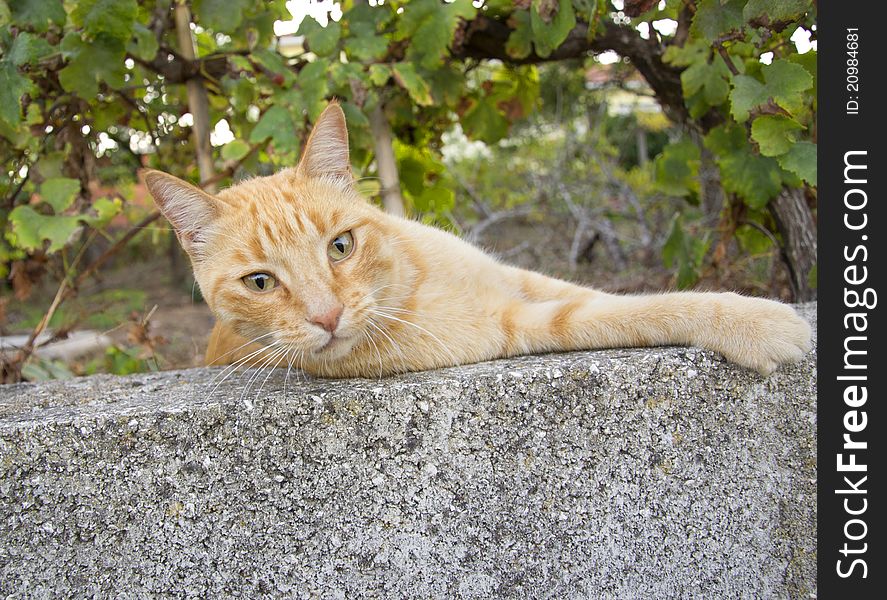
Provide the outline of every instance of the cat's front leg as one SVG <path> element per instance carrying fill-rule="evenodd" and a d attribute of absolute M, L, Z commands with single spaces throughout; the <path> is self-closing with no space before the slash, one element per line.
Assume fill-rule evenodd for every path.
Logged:
<path fill-rule="evenodd" d="M 732 362 L 751 368 L 765 375 L 771 373 L 781 364 L 796 362 L 811 349 L 811 327 L 792 307 L 775 301 L 757 298 L 744 297 L 733 293 L 707 294 L 711 321 L 702 324 L 690 337 L 693 345 L 716 351 Z"/>

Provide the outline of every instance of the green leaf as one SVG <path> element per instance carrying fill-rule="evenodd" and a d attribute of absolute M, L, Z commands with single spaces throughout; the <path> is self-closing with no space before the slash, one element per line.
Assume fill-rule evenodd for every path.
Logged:
<path fill-rule="evenodd" d="M 530 23 L 530 14 L 528 10 L 518 10 L 511 14 L 509 18 L 509 24 L 513 29 L 506 42 L 505 49 L 507 54 L 511 57 L 517 59 L 523 59 L 530 55 L 532 51 L 533 32 Z"/>
<path fill-rule="evenodd" d="M 683 140 L 676 143 L 667 145 L 661 154 L 655 159 L 654 169 L 657 188 L 664 193 L 675 196 L 686 196 L 699 191 L 698 173 L 701 157 L 700 148 L 690 140 Z"/>
<path fill-rule="evenodd" d="M 234 32 L 242 22 L 244 10 L 250 5 L 250 0 L 195 0 L 193 4 L 193 10 L 198 23 L 212 30 L 229 34 Z"/>
<path fill-rule="evenodd" d="M 57 51 L 42 37 L 34 35 L 28 32 L 21 32 L 15 38 L 7 54 L 6 59 L 12 62 L 14 65 L 19 66 L 26 64 L 33 64 L 45 57 L 51 55 Z"/>
<path fill-rule="evenodd" d="M 262 116 L 251 133 L 249 141 L 253 143 L 259 143 L 271 137 L 276 149 L 285 152 L 298 150 L 298 139 L 292 116 L 283 106 L 271 106 Z"/>
<path fill-rule="evenodd" d="M 329 62 L 322 60 L 317 60 L 303 67 L 298 76 L 298 86 L 301 93 L 301 104 L 308 113 L 310 120 L 315 121 L 326 105 L 326 97 L 329 90 Z"/>
<path fill-rule="evenodd" d="M 504 137 L 508 131 L 508 121 L 488 99 L 480 99 L 463 115 L 461 122 L 466 134 L 469 138 L 483 141 L 487 143 L 495 143 Z"/>
<path fill-rule="evenodd" d="M 8 5 L 5 0 L 0 0 L 0 26 L 5 26 L 11 21 L 12 17 L 11 12 Z"/>
<path fill-rule="evenodd" d="M 61 250 L 82 227 L 80 216 L 51 216 L 39 214 L 29 205 L 15 207 L 8 216 L 19 247 L 32 251 L 42 249 L 45 240 L 50 241 L 46 252 L 53 253 Z"/>
<path fill-rule="evenodd" d="M 688 98 L 701 91 L 702 97 L 709 106 L 718 106 L 726 100 L 730 90 L 727 80 L 730 78 L 730 73 L 724 62 L 719 59 L 709 63 L 704 60 L 694 63 L 681 73 L 681 78 L 684 95 Z"/>
<path fill-rule="evenodd" d="M 68 64 L 59 73 L 59 80 L 65 90 L 71 92 L 76 92 L 81 98 L 91 100 L 98 94 L 98 83 L 103 81 L 113 88 L 121 88 L 124 84 L 125 66 L 124 62 L 125 54 L 124 44 L 118 39 L 102 34 L 98 35 L 92 42 L 84 42 L 77 32 L 69 32 L 62 41 L 61 48 L 64 56 L 69 59 Z"/>
<path fill-rule="evenodd" d="M 306 16 L 300 25 L 298 33 L 305 36 L 308 50 L 318 56 L 327 56 L 332 54 L 337 50 L 342 28 L 338 22 L 330 20 L 326 27 L 321 26 L 313 17 Z"/>
<path fill-rule="evenodd" d="M 797 139 L 797 133 L 805 128 L 796 121 L 782 115 L 765 115 L 757 118 L 752 122 L 751 133 L 752 139 L 757 142 L 762 156 L 779 156 L 789 151 Z"/>
<path fill-rule="evenodd" d="M 802 93 L 813 86 L 813 78 L 802 65 L 781 59 L 773 61 L 771 65 L 765 65 L 762 70 L 767 87 L 767 93 L 774 98 L 777 104 L 786 110 L 793 113 L 797 111 L 804 100 Z"/>
<path fill-rule="evenodd" d="M 387 52 L 388 44 L 387 39 L 381 34 L 372 33 L 370 34 L 347 38 L 345 45 L 345 50 L 348 55 L 360 61 L 368 61 L 377 60 L 383 58 Z"/>
<path fill-rule="evenodd" d="M 746 0 L 701 0 L 696 6 L 696 13 L 693 17 L 693 22 L 690 27 L 690 35 L 703 38 L 710 43 L 727 33 L 740 30 L 746 21 L 742 18 L 742 7 Z"/>
<path fill-rule="evenodd" d="M 418 196 L 413 195 L 413 203 L 415 208 L 422 212 L 433 212 L 437 214 L 451 210 L 455 204 L 455 194 L 450 188 L 438 182 L 429 187 L 425 187 Z"/>
<path fill-rule="evenodd" d="M 272 73 L 282 87 L 287 88 L 295 82 L 296 77 L 286 63 L 282 56 L 276 52 L 264 48 L 254 51 L 251 57 L 254 60 L 268 71 Z M 317 63 L 310 63 L 302 69 L 303 71 Z"/>
<path fill-rule="evenodd" d="M 159 48 L 157 40 L 154 33 L 143 24 L 136 22 L 134 26 L 133 34 L 133 38 L 129 43 L 127 47 L 128 51 L 142 60 L 149 61 L 154 58 Z"/>
<path fill-rule="evenodd" d="M 131 37 L 138 8 L 136 0 L 79 0 L 71 13 L 72 22 L 94 36 L 101 34 L 126 42 Z"/>
<path fill-rule="evenodd" d="M 372 64 L 369 68 L 369 73 L 370 81 L 376 86 L 380 87 L 384 85 L 392 75 L 392 69 L 388 65 L 378 64 Z"/>
<path fill-rule="evenodd" d="M 445 3 L 438 0 L 414 0 L 404 7 L 404 11 L 395 31 L 394 40 L 410 39 L 410 44 L 406 58 L 424 68 L 431 69 L 440 65 L 443 58 L 447 53 L 460 19 L 470 19 L 476 14 L 476 10 L 472 5 L 471 0 L 455 0 L 451 3 Z"/>
<path fill-rule="evenodd" d="M 706 237 L 701 238 L 686 234 L 684 224 L 680 214 L 674 218 L 669 236 L 664 245 L 662 251 L 663 263 L 670 268 L 678 266 L 677 281 L 678 288 L 685 289 L 696 283 L 700 277 L 702 264 L 711 242 Z"/>
<path fill-rule="evenodd" d="M 428 83 L 417 73 L 415 66 L 411 63 L 395 63 L 392 68 L 395 80 L 402 88 L 406 89 L 412 99 L 418 104 L 422 106 L 432 105 L 433 101 Z"/>
<path fill-rule="evenodd" d="M 118 198 L 112 198 L 102 197 L 93 202 L 92 209 L 96 213 L 96 217 L 87 217 L 84 220 L 94 227 L 101 227 L 108 224 L 112 218 L 122 211 L 122 201 Z"/>
<path fill-rule="evenodd" d="M 741 225 L 735 230 L 735 235 L 743 251 L 753 256 L 765 253 L 770 250 L 773 244 L 772 239 L 756 228 L 748 225 Z"/>
<path fill-rule="evenodd" d="M 743 19 L 753 25 L 766 27 L 777 30 L 784 24 L 795 22 L 811 8 L 811 0 L 750 0 L 743 9 Z"/>
<path fill-rule="evenodd" d="M 744 128 L 734 124 L 724 124 L 713 129 L 705 136 L 704 145 L 711 150 L 720 169 L 722 184 L 725 190 L 737 194 L 752 208 L 762 208 L 780 192 L 782 184 L 779 167 L 775 159 L 755 154 L 746 137 Z"/>
<path fill-rule="evenodd" d="M 50 25 L 54 24 L 61 26 L 65 24 L 66 18 L 66 13 L 61 0 L 9 0 L 9 8 L 11 12 L 12 22 L 29 25 L 36 31 L 41 33 L 47 31 Z"/>
<path fill-rule="evenodd" d="M 340 105 L 345 115 L 349 130 L 353 128 L 365 128 L 370 126 L 369 120 L 362 110 L 356 105 L 350 102 L 344 102 Z"/>
<path fill-rule="evenodd" d="M 817 186 L 817 148 L 816 144 L 806 141 L 795 143 L 788 152 L 777 159 L 781 167 L 795 174 L 812 186 Z"/>
<path fill-rule="evenodd" d="M 731 114 L 737 121 L 742 122 L 747 120 L 750 112 L 754 107 L 767 101 L 766 87 L 756 79 L 750 76 L 738 75 L 734 77 L 734 88 L 730 95 L 731 105 Z"/>
<path fill-rule="evenodd" d="M 241 140 L 234 140 L 223 146 L 221 150 L 221 157 L 227 161 L 236 161 L 241 159 L 249 153 L 250 149 L 250 145 Z"/>
<path fill-rule="evenodd" d="M 40 194 L 42 200 L 52 206 L 55 214 L 59 215 L 73 203 L 80 190 L 80 182 L 76 179 L 61 177 L 47 179 L 40 185 Z"/>
<path fill-rule="evenodd" d="M 702 37 L 710 43 L 727 33 L 740 30 L 745 23 L 742 13 L 745 0 L 701 0 L 697 5 L 696 11 L 691 26 L 690 32 L 693 37 Z"/>
<path fill-rule="evenodd" d="M 750 111 L 755 107 L 766 104 L 771 98 L 778 106 L 791 113 L 799 111 L 803 106 L 804 100 L 803 93 L 813 86 L 813 77 L 800 65 L 786 60 L 780 59 L 762 67 L 764 84 L 751 76 L 737 75 L 734 79 L 734 89 L 731 95 L 731 113 L 738 122 L 747 121 Z"/>
<path fill-rule="evenodd" d="M 6 60 L 0 60 L 0 121 L 14 128 L 20 123 L 22 115 L 22 97 L 34 89 L 32 82 L 27 78 L 21 75 L 15 65 Z"/>
<path fill-rule="evenodd" d="M 550 22 L 546 22 L 540 14 L 539 9 L 541 3 L 540 0 L 534 0 L 530 10 L 530 22 L 536 54 L 543 58 L 547 57 L 561 45 L 576 24 L 575 14 L 571 0 L 559 0 L 559 7 Z"/>

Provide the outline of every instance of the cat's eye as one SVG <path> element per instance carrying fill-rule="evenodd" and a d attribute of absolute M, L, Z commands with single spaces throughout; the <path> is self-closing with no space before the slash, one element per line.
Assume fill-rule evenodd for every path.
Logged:
<path fill-rule="evenodd" d="M 266 292 L 277 286 L 277 282 L 274 277 L 266 273 L 253 273 L 242 278 L 242 280 L 248 289 L 258 292 Z"/>
<path fill-rule="evenodd" d="M 354 242 L 353 237 L 350 231 L 346 231 L 338 236 L 330 242 L 327 251 L 328 256 L 334 261 L 340 261 L 346 258 L 352 253 L 354 246 Z"/>

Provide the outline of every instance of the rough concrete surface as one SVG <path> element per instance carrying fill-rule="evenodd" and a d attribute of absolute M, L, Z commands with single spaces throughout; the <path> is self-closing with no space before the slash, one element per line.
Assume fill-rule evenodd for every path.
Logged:
<path fill-rule="evenodd" d="M 0 388 L 0 595 L 7 597 L 140 598 L 163 595 L 175 597 L 412 598 L 815 598 L 815 397 L 815 353 L 767 378 L 727 364 L 718 355 L 697 349 L 669 348 L 586 352 L 518 358 L 381 380 L 309 380 L 281 369 L 244 391 L 249 375 L 230 378 L 213 391 L 219 368 L 119 377 L 105 376 Z M 801 307 L 808 320 L 816 321 L 814 304 Z"/>

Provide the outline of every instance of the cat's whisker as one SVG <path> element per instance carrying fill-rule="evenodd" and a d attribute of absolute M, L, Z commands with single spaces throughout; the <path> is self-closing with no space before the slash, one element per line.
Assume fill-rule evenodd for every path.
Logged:
<path fill-rule="evenodd" d="M 362 333 L 365 338 L 371 343 L 375 350 L 379 363 L 379 380 L 381 381 L 383 374 L 383 366 L 381 354 L 377 345 L 367 330 L 364 330 Z"/>
<path fill-rule="evenodd" d="M 274 365 L 269 369 L 268 373 L 257 391 L 256 396 L 258 398 L 260 397 L 263 389 L 268 380 L 280 364 L 282 360 L 286 358 L 290 351 L 290 346 L 288 345 L 284 347 L 284 351 L 278 358 Z"/>
<path fill-rule="evenodd" d="M 272 353 L 266 359 L 256 371 L 252 375 L 245 386 L 240 399 L 248 410 L 252 410 L 254 406 L 246 397 L 247 393 L 257 379 L 264 371 L 266 367 L 282 353 L 286 351 L 286 345 L 281 348 L 278 348 Z"/>
<path fill-rule="evenodd" d="M 293 357 L 290 357 L 287 353 L 287 369 L 284 381 L 284 398 L 287 398 L 288 381 L 292 367 L 292 360 L 295 356 L 296 347 L 291 346 L 291 350 L 293 353 Z"/>
<path fill-rule="evenodd" d="M 237 368 L 255 356 L 279 344 L 280 343 L 275 341 L 252 352 L 234 362 L 223 369 L 223 371 L 214 377 L 207 385 L 212 385 L 214 381 L 220 377 L 222 377 L 207 395 L 206 398 L 211 398 L 215 391 L 232 375 L 237 371 Z"/>
<path fill-rule="evenodd" d="M 448 354 L 452 360 L 454 366 L 460 362 L 448 347 L 435 335 L 426 329 L 414 323 L 383 312 L 378 310 L 372 311 L 378 316 L 402 323 L 406 325 L 410 325 L 418 330 L 423 332 L 429 336 L 438 343 L 442 350 Z"/>
<path fill-rule="evenodd" d="M 223 358 L 253 343 L 257 343 L 261 339 L 265 337 L 276 335 L 282 333 L 281 329 L 267 333 L 261 335 L 217 357 L 212 361 L 205 366 L 211 366 Z"/>
<path fill-rule="evenodd" d="M 409 371 L 407 364 L 406 358 L 399 346 L 391 336 L 378 324 L 371 318 L 367 317 L 367 323 L 387 339 L 389 344 L 388 356 L 391 357 L 391 349 L 396 350 L 400 356 L 401 362 L 404 372 Z"/>

